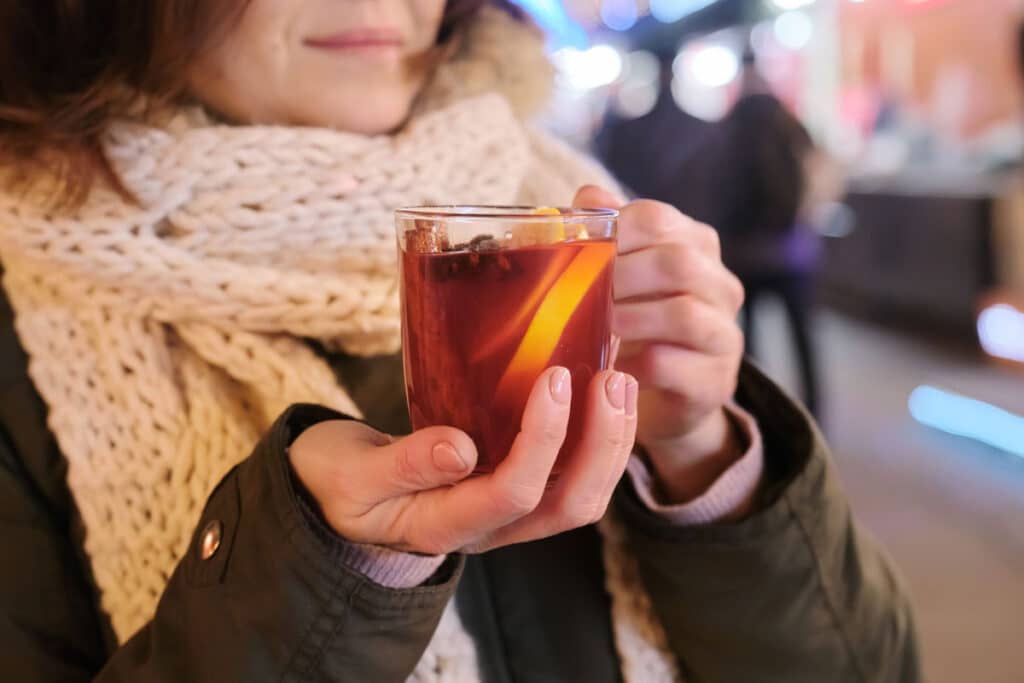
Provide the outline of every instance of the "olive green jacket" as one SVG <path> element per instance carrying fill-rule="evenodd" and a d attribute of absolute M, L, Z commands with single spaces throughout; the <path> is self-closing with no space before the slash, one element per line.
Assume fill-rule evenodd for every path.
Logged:
<path fill-rule="evenodd" d="M 0 680 L 18 682 L 309 681 L 402 682 L 417 663 L 446 605 L 453 596 L 467 630 L 474 636 L 484 681 L 497 683 L 612 682 L 620 680 L 601 559 L 600 537 L 592 527 L 471 557 L 452 555 L 427 585 L 410 589 L 387 589 L 346 568 L 338 559 L 342 543 L 312 511 L 292 477 L 285 453 L 289 442 L 309 424 L 340 416 L 315 406 L 295 406 L 281 416 L 248 458 L 228 473 L 209 498 L 191 548 L 169 580 L 154 619 L 124 646 L 115 647 L 84 558 L 74 505 L 65 482 L 66 463 L 46 425 L 46 408 L 30 382 L 5 300 L 0 304 Z M 756 370 L 745 367 L 736 400 L 758 419 L 765 445 L 765 473 L 755 511 L 743 521 L 680 529 L 646 509 L 626 482 L 615 494 L 643 579 L 688 682 L 915 682 L 920 676 L 910 605 L 887 558 L 854 524 L 823 441 L 807 416 Z M 387 429 L 401 401 L 395 360 L 336 359 L 372 422 Z M 199 533 L 213 520 L 222 523 L 221 545 L 209 560 L 201 558 Z"/>

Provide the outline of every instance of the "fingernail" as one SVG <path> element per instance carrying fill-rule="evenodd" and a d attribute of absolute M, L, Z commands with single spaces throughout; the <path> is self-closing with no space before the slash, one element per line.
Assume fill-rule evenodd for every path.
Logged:
<path fill-rule="evenodd" d="M 435 465 L 439 470 L 447 472 L 460 472 L 466 469 L 467 463 L 460 455 L 457 449 L 451 444 L 447 442 L 440 442 L 433 447 L 432 456 Z"/>
<path fill-rule="evenodd" d="M 609 402 L 615 409 L 623 409 L 625 404 L 625 382 L 623 373 L 615 372 L 606 382 L 606 394 Z"/>
<path fill-rule="evenodd" d="M 626 381 L 625 392 L 625 412 L 628 417 L 632 417 L 636 415 L 637 411 L 638 393 L 638 383 L 633 377 L 629 376 Z"/>
<path fill-rule="evenodd" d="M 568 404 L 571 399 L 571 379 L 569 371 L 563 368 L 558 368 L 550 377 L 550 392 L 553 398 L 557 403 L 564 404 Z"/>

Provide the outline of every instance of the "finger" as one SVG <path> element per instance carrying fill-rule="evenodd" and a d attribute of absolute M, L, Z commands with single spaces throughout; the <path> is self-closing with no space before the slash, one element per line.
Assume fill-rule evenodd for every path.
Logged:
<path fill-rule="evenodd" d="M 622 442 L 624 446 L 624 450 L 621 454 L 618 467 L 614 469 L 604 485 L 602 494 L 605 501 L 605 509 L 621 479 L 624 474 L 629 460 L 634 450 L 638 427 L 639 401 L 639 382 L 632 376 L 627 374 L 625 418 L 623 428 L 624 432 Z"/>
<path fill-rule="evenodd" d="M 614 306 L 613 329 L 622 339 L 624 343 L 641 341 L 679 345 L 695 351 L 716 355 L 725 355 L 740 352 L 743 346 L 743 337 L 734 317 L 692 296 L 682 295 L 659 300 L 630 303 L 618 303 Z"/>
<path fill-rule="evenodd" d="M 717 233 L 710 227 L 686 216 L 670 205 L 650 200 L 638 200 L 622 209 L 618 221 L 618 254 L 623 255 L 661 244 L 677 242 L 689 243 L 713 258 L 720 259 L 720 247 Z"/>
<path fill-rule="evenodd" d="M 643 390 L 642 395 L 655 391 L 664 392 L 659 401 L 669 413 L 685 409 L 691 404 L 698 406 L 720 405 L 728 401 L 735 393 L 738 362 L 738 357 L 715 357 L 675 346 L 654 344 L 641 346 L 634 352 L 624 352 L 619 361 L 619 367 L 636 378 Z M 646 401 L 640 400 L 646 424 L 658 422 L 649 411 Z M 665 421 L 670 424 L 676 421 L 668 414 Z"/>
<path fill-rule="evenodd" d="M 425 428 L 403 438 L 379 447 L 362 465 L 357 476 L 368 490 L 372 490 L 379 501 L 452 484 L 463 479 L 471 473 L 477 461 L 477 450 L 471 438 L 463 432 L 451 427 L 438 426 Z"/>
<path fill-rule="evenodd" d="M 550 473 L 565 437 L 571 402 L 571 380 L 565 368 L 554 368 L 545 372 L 535 384 L 525 409 L 521 429 L 508 455 L 493 473 L 468 479 L 453 487 L 431 491 L 420 495 L 403 513 L 403 519 L 398 521 L 399 535 L 412 546 L 424 552 L 449 552 L 471 544 L 533 511 L 542 499 Z"/>
<path fill-rule="evenodd" d="M 637 425 L 639 384 L 630 374 L 622 373 L 623 381 L 622 410 L 615 410 L 616 418 L 622 418 L 614 421 L 600 414 L 596 397 L 597 392 L 592 389 L 587 408 L 584 436 L 575 452 L 571 455 L 554 493 L 559 494 L 564 489 L 567 501 L 562 504 L 562 512 L 572 512 L 580 505 L 585 505 L 589 498 L 596 498 L 599 502 L 586 524 L 596 522 L 603 517 L 615 488 L 622 476 L 634 447 Z M 602 447 L 607 447 L 609 455 L 603 458 L 598 454 Z M 570 518 L 574 528 L 583 525 Z M 616 426 L 622 431 L 618 434 L 614 433 Z M 609 400 L 615 406 L 618 400 Z M 574 482 L 574 477 L 579 477 L 578 483 Z"/>
<path fill-rule="evenodd" d="M 676 347 L 664 346 L 650 346 L 640 353 L 623 358 L 623 366 L 630 372 L 636 372 L 642 388 L 639 395 L 639 412 L 644 416 L 642 438 L 647 443 L 676 438 L 681 434 L 688 432 L 711 411 L 730 401 L 735 394 L 738 360 L 708 356 Z"/>
<path fill-rule="evenodd" d="M 623 200 L 613 193 L 605 189 L 595 185 L 585 185 L 578 190 L 571 205 L 575 208 L 603 208 L 620 209 L 624 204 Z"/>
<path fill-rule="evenodd" d="M 617 301 L 633 299 L 649 299 L 679 294 L 689 294 L 711 305 L 721 307 L 735 315 L 743 304 L 743 288 L 738 279 L 719 262 L 685 242 L 672 242 L 618 257 L 614 273 L 614 290 Z"/>
<path fill-rule="evenodd" d="M 471 550 L 476 553 L 494 547 L 546 537 L 595 522 L 603 516 L 609 501 L 611 490 L 609 481 L 620 477 L 630 453 L 635 432 L 636 381 L 622 373 L 607 371 L 597 375 L 588 388 L 583 436 L 577 447 L 568 454 L 558 480 L 533 512 L 479 541 Z"/>

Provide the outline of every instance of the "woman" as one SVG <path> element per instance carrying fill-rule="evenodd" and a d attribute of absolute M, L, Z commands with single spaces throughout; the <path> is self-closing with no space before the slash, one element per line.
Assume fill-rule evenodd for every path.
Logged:
<path fill-rule="evenodd" d="M 615 322 L 622 343 L 616 369 L 594 378 L 582 444 L 553 488 L 544 485 L 565 432 L 570 387 L 565 369 L 552 368 L 537 381 L 511 454 L 493 475 L 469 478 L 477 452 L 465 433 L 441 427 L 404 434 L 391 213 L 395 205 L 446 202 L 618 204 L 614 195 L 585 183 L 610 183 L 598 168 L 521 122 L 543 100 L 545 67 L 538 35 L 512 12 L 466 0 L 261 0 L 215 2 L 142 3 L 42 2 L 8 5 L 0 23 L 0 131 L 5 190 L 0 201 L 0 249 L 10 307 L 3 318 L 2 563 L 0 662 L 6 680 L 656 681 L 663 680 L 916 680 L 916 657 L 907 601 L 878 550 L 854 530 L 813 425 L 763 377 L 739 364 L 743 342 L 734 322 L 741 289 L 719 262 L 712 231 L 659 204 L 641 201 L 622 208 Z"/>

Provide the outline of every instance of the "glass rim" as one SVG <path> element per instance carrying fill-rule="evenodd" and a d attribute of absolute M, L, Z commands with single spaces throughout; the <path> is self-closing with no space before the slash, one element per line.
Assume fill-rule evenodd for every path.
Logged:
<path fill-rule="evenodd" d="M 394 212 L 397 219 L 421 220 L 474 221 L 509 220 L 531 222 L 581 222 L 591 220 L 605 220 L 618 218 L 619 210 L 607 208 L 550 207 L 558 209 L 560 215 L 534 213 L 538 207 L 515 205 L 425 205 L 399 208 Z"/>

